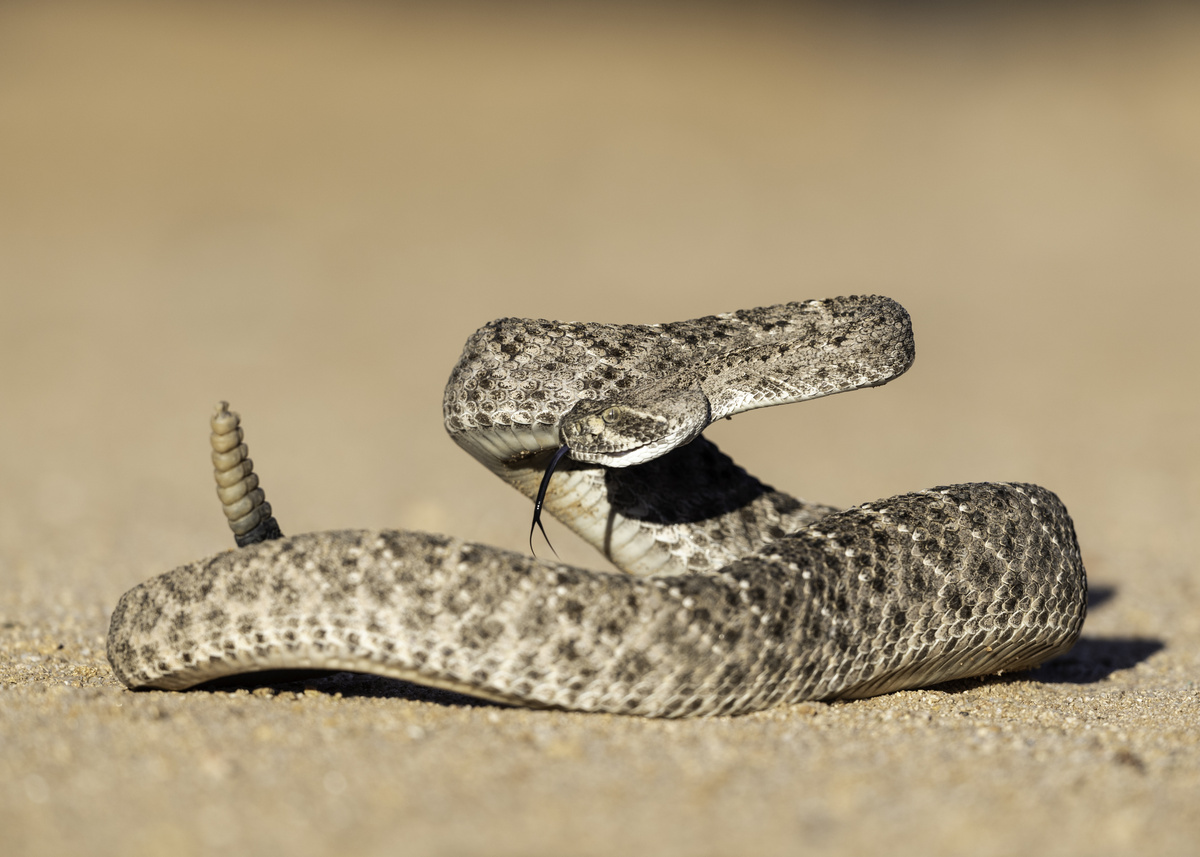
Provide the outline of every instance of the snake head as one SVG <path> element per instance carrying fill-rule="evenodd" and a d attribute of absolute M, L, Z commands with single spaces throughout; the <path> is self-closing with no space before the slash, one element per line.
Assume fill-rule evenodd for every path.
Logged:
<path fill-rule="evenodd" d="M 706 428 L 712 419 L 708 398 L 697 385 L 679 387 L 674 383 L 660 383 L 635 391 L 628 396 L 613 400 L 580 400 L 562 418 L 561 441 L 567 446 L 573 459 L 613 467 L 626 467 L 652 460 L 692 441 Z"/>

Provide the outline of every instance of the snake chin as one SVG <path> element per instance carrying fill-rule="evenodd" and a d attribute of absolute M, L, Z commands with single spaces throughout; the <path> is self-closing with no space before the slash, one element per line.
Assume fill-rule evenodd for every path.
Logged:
<path fill-rule="evenodd" d="M 643 464 L 659 458 L 675 449 L 686 445 L 699 436 L 708 423 L 697 429 L 692 426 L 682 426 L 648 443 L 631 448 L 608 451 L 602 451 L 576 448 L 568 438 L 566 442 L 571 458 L 578 461 L 603 465 L 604 467 L 623 468 Z"/>

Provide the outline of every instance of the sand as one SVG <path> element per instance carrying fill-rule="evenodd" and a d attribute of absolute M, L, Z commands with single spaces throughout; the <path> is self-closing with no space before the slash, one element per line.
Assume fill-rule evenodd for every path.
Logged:
<path fill-rule="evenodd" d="M 107 3 L 5 3 L 0 12 L 0 854 L 382 854 L 1193 854 L 1200 837 L 1200 455 L 1195 372 L 1200 366 L 1200 15 L 1184 7 L 1069 5 L 1003 14 L 879 3 L 798 6 Z M 888 293 L 913 313 L 919 358 L 909 374 L 882 389 L 743 416 L 708 433 L 751 472 L 802 497 L 845 505 L 939 484 L 986 479 L 1036 481 L 1059 493 L 1074 515 L 1092 586 L 1090 614 L 1076 650 L 1034 671 L 845 703 L 796 705 L 741 718 L 677 722 L 517 710 L 351 675 L 252 691 L 131 694 L 114 681 L 103 652 L 109 611 L 126 588 L 174 566 L 231 547 L 210 483 L 206 436 L 211 404 L 226 397 L 243 415 L 252 454 L 284 531 L 389 526 L 434 530 L 523 550 L 531 505 L 458 451 L 440 428 L 440 391 L 467 335 L 500 315 L 649 323 L 836 293 Z M 601 568 L 603 559 L 554 522 L 548 530 L 564 560 Z"/>

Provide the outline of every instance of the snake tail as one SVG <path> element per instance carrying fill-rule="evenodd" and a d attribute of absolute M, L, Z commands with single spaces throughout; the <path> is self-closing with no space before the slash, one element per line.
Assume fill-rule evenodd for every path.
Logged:
<path fill-rule="evenodd" d="M 244 434 L 238 414 L 229 410 L 228 401 L 219 401 L 210 422 L 212 433 L 210 437 L 217 493 L 229 526 L 239 548 L 279 538 L 283 535 L 261 488 L 258 475 L 253 472 L 253 462 L 248 456 L 248 446 L 243 442 Z"/>

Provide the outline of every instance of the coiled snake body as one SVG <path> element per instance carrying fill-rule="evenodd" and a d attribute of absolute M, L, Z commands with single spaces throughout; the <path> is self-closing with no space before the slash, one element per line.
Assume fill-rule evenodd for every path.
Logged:
<path fill-rule="evenodd" d="M 908 369 L 914 354 L 908 313 L 886 297 L 848 297 L 787 304 L 662 325 L 618 325 L 501 319 L 471 336 L 445 390 L 444 420 L 451 437 L 488 468 L 532 498 L 553 454 L 566 445 L 568 455 L 551 478 L 544 508 L 599 548 L 621 571 L 590 571 L 443 536 L 407 531 L 336 531 L 280 538 L 268 511 L 250 520 L 244 510 L 264 506 L 238 433 L 228 440 L 237 417 L 224 412 L 214 418 L 216 459 L 243 469 L 223 483 L 222 500 L 241 517 L 240 543 L 252 524 L 269 539 L 176 569 L 126 592 L 113 612 L 107 652 L 115 673 L 126 686 L 180 689 L 232 674 L 284 668 L 339 669 L 381 674 L 517 705 L 662 716 L 735 714 L 800 700 L 861 697 L 963 677 L 1025 668 L 1071 648 L 1085 619 L 1086 580 L 1071 520 L 1056 496 L 1032 484 L 977 483 L 936 488 L 839 511 L 795 500 L 748 475 L 699 434 L 711 421 L 743 411 L 885 383 Z"/>

